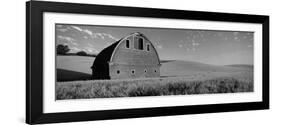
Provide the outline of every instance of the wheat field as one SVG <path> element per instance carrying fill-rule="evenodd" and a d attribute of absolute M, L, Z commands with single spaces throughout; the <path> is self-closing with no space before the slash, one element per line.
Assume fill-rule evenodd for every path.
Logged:
<path fill-rule="evenodd" d="M 185 78 L 180 78 L 151 78 L 145 79 L 111 80 L 82 81 L 60 82 L 56 85 L 56 100 L 69 99 L 77 99 L 100 98 L 125 97 L 148 96 L 178 95 L 201 94 L 224 93 L 249 92 L 253 92 L 253 81 L 249 79 L 238 78 L 232 77 L 222 77 L 210 79 L 202 80 L 192 80 Z"/>

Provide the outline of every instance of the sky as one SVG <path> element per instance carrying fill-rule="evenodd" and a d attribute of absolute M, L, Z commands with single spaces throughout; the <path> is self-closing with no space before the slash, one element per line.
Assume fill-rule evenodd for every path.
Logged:
<path fill-rule="evenodd" d="M 139 32 L 145 35 L 152 43 L 155 47 L 159 55 L 161 60 L 179 60 L 200 62 L 205 64 L 222 65 L 245 64 L 253 65 L 253 38 L 254 32 L 228 31 L 201 30 L 187 29 L 178 29 L 156 28 L 132 27 L 103 26 L 87 25 L 61 24 L 56 24 L 56 45 L 61 44 L 65 44 L 71 49 L 70 52 L 75 53 L 79 51 L 84 51 L 91 54 L 97 54 L 105 48 L 113 43 L 126 36 L 130 34 L 135 32 Z"/>

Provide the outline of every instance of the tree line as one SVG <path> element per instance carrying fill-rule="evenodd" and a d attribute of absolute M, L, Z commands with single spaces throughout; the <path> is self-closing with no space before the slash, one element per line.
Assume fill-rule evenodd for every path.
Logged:
<path fill-rule="evenodd" d="M 97 55 L 93 54 L 88 54 L 87 52 L 83 51 L 79 51 L 75 53 L 69 53 L 70 49 L 71 50 L 68 46 L 69 45 L 66 45 L 60 44 L 56 46 L 56 51 L 57 55 L 71 55 L 86 56 L 91 56 L 95 57 Z"/>

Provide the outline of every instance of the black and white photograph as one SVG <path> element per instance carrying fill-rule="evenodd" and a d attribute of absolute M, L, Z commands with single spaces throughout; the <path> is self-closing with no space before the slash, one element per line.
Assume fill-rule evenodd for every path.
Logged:
<path fill-rule="evenodd" d="M 151 117 L 180 115 L 257 110 L 264 110 L 270 108 L 269 73 L 269 35 L 269 16 L 248 13 L 227 13 L 231 11 L 223 11 L 219 12 L 178 9 L 140 7 L 126 5 L 122 6 L 114 5 L 39 1 L 27 1 L 26 6 L 26 58 L 25 63 L 26 71 L 25 104 L 27 124 L 36 124 L 104 120 Z M 255 119 L 244 117 L 239 117 L 252 123 Z M 214 116 L 218 122 L 226 115 Z M 179 120 L 178 118 L 167 124 L 174 123 Z M 149 119 L 147 124 L 155 124 Z M 221 122 L 228 123 L 229 119 Z M 189 121 L 195 118 L 190 116 Z"/>
<path fill-rule="evenodd" d="M 138 97 L 149 96 L 193 95 L 206 94 L 247 93 L 254 92 L 254 32 L 240 31 L 231 31 L 200 29 L 191 29 L 143 27 L 132 27 L 103 25 L 65 24 L 55 23 L 56 62 L 55 60 L 56 73 L 55 92 L 56 100 L 82 99 L 105 98 Z"/>

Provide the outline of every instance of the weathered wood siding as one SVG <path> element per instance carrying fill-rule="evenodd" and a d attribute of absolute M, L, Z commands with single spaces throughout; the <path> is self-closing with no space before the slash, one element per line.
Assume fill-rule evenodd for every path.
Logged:
<path fill-rule="evenodd" d="M 137 34 L 134 34 L 121 41 L 117 47 L 116 47 L 109 63 L 109 71 L 110 77 L 111 79 L 128 78 L 153 77 L 159 77 L 160 75 L 160 64 L 158 56 L 156 51 L 150 41 L 149 41 L 145 38 Z M 143 46 L 143 50 L 134 49 L 137 48 L 135 45 L 136 42 L 140 37 L 143 38 L 143 42 L 144 42 Z M 127 39 L 130 40 L 130 48 L 126 48 L 126 42 L 125 42 Z M 147 51 L 147 44 L 149 44 L 149 51 Z"/>

